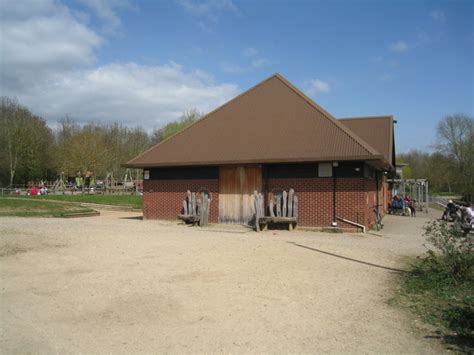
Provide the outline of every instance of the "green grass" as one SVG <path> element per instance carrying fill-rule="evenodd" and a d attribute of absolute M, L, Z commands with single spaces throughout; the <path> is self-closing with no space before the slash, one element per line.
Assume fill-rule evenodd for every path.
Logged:
<path fill-rule="evenodd" d="M 43 200 L 50 200 L 71 202 L 86 203 L 90 203 L 112 205 L 131 207 L 137 209 L 141 209 L 143 200 L 142 196 L 136 195 L 88 195 L 77 194 L 73 195 L 56 195 L 34 196 L 30 196 L 33 198 Z M 19 196 L 24 198 L 26 196 Z"/>
<path fill-rule="evenodd" d="M 446 196 L 455 198 L 459 198 L 462 196 L 455 192 L 433 192 L 430 194 L 437 196 Z"/>
<path fill-rule="evenodd" d="M 450 273 L 445 273 L 433 267 L 422 259 L 414 262 L 411 272 L 401 277 L 400 287 L 392 302 L 408 308 L 426 322 L 434 326 L 447 344 L 455 346 L 456 350 L 469 352 L 474 350 L 474 279 L 471 275 L 463 279 L 454 279 Z M 442 257 L 438 257 L 438 261 L 443 264 Z"/>
<path fill-rule="evenodd" d="M 0 197 L 0 216 L 33 217 L 64 217 L 78 214 L 95 212 L 94 210 L 89 208 L 83 207 L 76 204 L 66 204 L 47 201 L 42 201 L 31 196 L 31 200 Z"/>

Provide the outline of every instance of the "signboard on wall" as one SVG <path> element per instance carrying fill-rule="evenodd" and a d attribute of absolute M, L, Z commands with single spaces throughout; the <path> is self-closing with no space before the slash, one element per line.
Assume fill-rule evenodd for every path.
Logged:
<path fill-rule="evenodd" d="M 150 178 L 150 171 L 148 170 L 144 170 L 144 180 L 149 180 Z"/>

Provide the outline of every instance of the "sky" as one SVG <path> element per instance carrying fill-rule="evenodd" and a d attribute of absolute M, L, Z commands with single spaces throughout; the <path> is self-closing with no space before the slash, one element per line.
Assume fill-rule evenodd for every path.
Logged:
<path fill-rule="evenodd" d="M 275 73 L 279 73 L 337 118 L 392 114 L 396 120 L 396 144 L 398 153 L 413 149 L 430 150 L 436 139 L 436 125 L 446 115 L 460 113 L 474 116 L 474 1 L 370 0 L 294 1 L 180 0 L 0 0 L 0 95 L 15 98 L 54 127 L 59 120 L 67 116 L 81 123 L 117 121 L 132 127 L 139 125 L 152 130 L 180 117 L 184 111 L 195 108 L 205 114 Z"/>

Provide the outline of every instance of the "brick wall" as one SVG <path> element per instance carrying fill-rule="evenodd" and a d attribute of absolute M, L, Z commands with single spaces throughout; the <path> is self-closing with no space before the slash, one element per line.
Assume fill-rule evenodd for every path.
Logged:
<path fill-rule="evenodd" d="M 299 179 L 295 178 L 285 179 L 268 179 L 268 190 L 277 189 L 281 189 L 288 190 L 293 187 L 298 198 L 299 208 L 298 222 L 300 226 L 322 227 L 330 226 L 333 218 L 333 193 L 334 183 L 333 178 L 309 178 Z M 373 224 L 374 216 L 373 210 L 376 203 L 376 186 L 375 181 L 360 177 L 361 178 L 336 178 L 336 216 L 362 224 L 368 227 Z M 339 221 L 338 225 L 344 228 L 352 228 L 355 226 Z M 379 200 L 383 196 L 379 194 Z"/>
<path fill-rule="evenodd" d="M 197 192 L 203 190 L 207 190 L 211 192 L 211 197 L 210 214 L 209 219 L 211 223 L 218 223 L 218 179 L 205 179 L 191 180 L 187 179 L 185 180 L 144 180 L 143 207 L 143 214 L 145 219 L 177 220 L 177 216 L 182 210 L 182 203 L 186 196 L 186 191 L 189 190 L 193 192 Z"/>
<path fill-rule="evenodd" d="M 212 197 L 210 216 L 210 222 L 218 224 L 218 179 L 204 179 L 200 180 L 144 180 L 144 206 L 143 211 L 145 219 L 176 220 L 177 216 L 181 211 L 183 201 L 187 190 L 198 191 L 205 189 L 211 191 Z M 330 226 L 333 218 L 333 178 L 269 178 L 268 183 L 268 191 L 275 189 L 281 189 L 288 190 L 293 187 L 299 200 L 299 211 L 298 222 L 300 226 L 321 227 Z M 356 178 L 337 178 L 336 185 L 336 216 L 341 217 L 369 227 L 373 225 L 375 216 L 373 210 L 376 204 L 376 185 L 374 180 L 360 177 Z M 387 183 L 381 181 L 379 185 L 379 204 L 383 205 L 387 195 Z M 345 228 L 353 228 L 353 226 L 339 221 L 338 226 Z"/>

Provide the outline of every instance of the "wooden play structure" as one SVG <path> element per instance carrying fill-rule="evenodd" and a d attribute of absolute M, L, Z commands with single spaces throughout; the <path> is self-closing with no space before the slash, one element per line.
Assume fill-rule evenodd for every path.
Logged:
<path fill-rule="evenodd" d="M 296 227 L 298 215 L 298 199 L 295 194 L 294 189 L 290 189 L 288 193 L 284 190 L 280 193 L 271 193 L 269 199 L 268 204 L 269 216 L 265 216 L 264 199 L 262 193 L 254 192 L 254 202 L 256 214 L 255 221 L 255 228 L 257 232 L 268 227 L 268 226 L 273 224 L 276 225 L 280 224 L 287 225 L 290 231 Z"/>
<path fill-rule="evenodd" d="M 186 198 L 183 202 L 182 214 L 178 214 L 178 219 L 183 220 L 187 224 L 198 225 L 202 227 L 209 225 L 209 215 L 211 199 L 208 193 L 204 191 L 200 192 L 198 197 L 196 197 L 196 193 L 188 190 L 186 194 Z"/>

